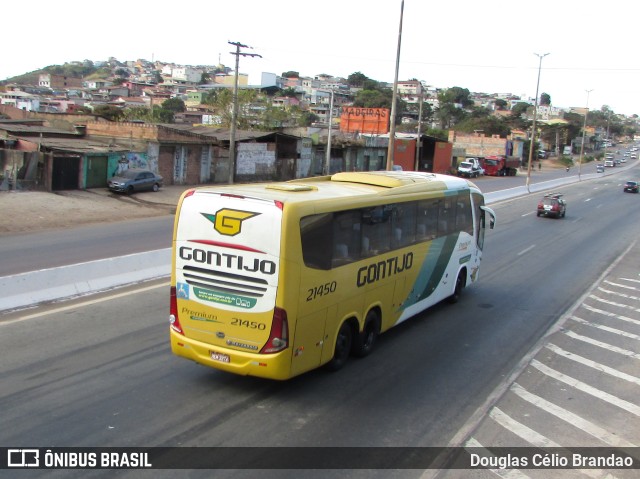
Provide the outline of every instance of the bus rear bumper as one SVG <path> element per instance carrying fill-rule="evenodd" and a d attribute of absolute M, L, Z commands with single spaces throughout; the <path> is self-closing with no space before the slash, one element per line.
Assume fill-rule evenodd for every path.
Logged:
<path fill-rule="evenodd" d="M 171 349 L 173 354 L 212 368 L 240 375 L 247 375 L 271 379 L 282 380 L 291 378 L 291 366 L 290 349 L 286 349 L 278 353 L 265 355 L 240 351 L 211 345 L 188 338 L 170 329 Z"/>

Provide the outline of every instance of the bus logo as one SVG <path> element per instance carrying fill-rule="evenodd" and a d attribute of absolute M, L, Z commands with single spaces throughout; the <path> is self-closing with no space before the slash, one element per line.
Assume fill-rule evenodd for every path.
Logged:
<path fill-rule="evenodd" d="M 242 224 L 243 221 L 258 215 L 261 213 L 258 213 L 224 208 L 217 211 L 215 214 L 201 213 L 205 218 L 212 222 L 216 231 L 223 235 L 230 236 L 234 236 L 240 233 Z"/>

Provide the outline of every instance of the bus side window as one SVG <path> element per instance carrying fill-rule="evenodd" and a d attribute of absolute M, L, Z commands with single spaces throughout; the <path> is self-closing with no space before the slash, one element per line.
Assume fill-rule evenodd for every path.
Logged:
<path fill-rule="evenodd" d="M 415 243 L 416 239 L 416 216 L 417 206 L 416 202 L 408 202 L 395 205 L 394 212 L 392 216 L 392 231 L 393 235 L 392 239 L 394 248 L 400 248 Z"/>
<path fill-rule="evenodd" d="M 307 267 L 318 269 L 327 270 L 331 269 L 332 259 L 332 250 L 327 246 L 333 244 L 332 240 L 333 232 L 333 213 L 312 215 L 300 219 L 300 223 L 301 241 L 303 260 Z"/>
<path fill-rule="evenodd" d="M 459 231 L 463 231 L 473 236 L 473 225 L 471 205 L 470 198 L 468 193 L 459 193 L 456 204 L 456 229 Z"/>
<path fill-rule="evenodd" d="M 438 214 L 439 216 L 438 200 L 424 200 L 418 202 L 417 215 L 417 224 L 418 238 L 420 241 L 431 240 L 437 237 L 438 233 Z"/>
<path fill-rule="evenodd" d="M 348 263 L 359 259 L 361 246 L 360 241 L 361 230 L 360 223 L 360 214 L 359 210 L 351 210 L 335 213 L 333 221 L 333 239 L 326 244 L 333 245 L 333 259 L 332 264 L 335 266 Z"/>
<path fill-rule="evenodd" d="M 369 244 L 369 255 L 376 255 L 391 249 L 391 236 L 392 238 L 390 217 L 391 215 L 391 210 L 389 206 L 378 206 L 376 207 L 363 209 L 362 222 L 362 234 L 363 238 L 368 238 Z"/>
<path fill-rule="evenodd" d="M 450 232 L 455 231 L 455 203 L 453 198 L 449 197 L 445 197 L 443 201 L 439 201 L 438 223 L 438 232 L 437 234 L 439 237 L 448 235 Z"/>

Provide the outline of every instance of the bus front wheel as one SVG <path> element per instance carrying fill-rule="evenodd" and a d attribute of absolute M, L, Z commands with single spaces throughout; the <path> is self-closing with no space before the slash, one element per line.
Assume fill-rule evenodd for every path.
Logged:
<path fill-rule="evenodd" d="M 341 326 L 336 339 L 334 354 L 333 358 L 326 365 L 327 369 L 331 371 L 336 371 L 342 368 L 345 364 L 350 354 L 352 343 L 352 328 L 346 320 Z"/>
<path fill-rule="evenodd" d="M 455 285 L 454 290 L 452 294 L 448 299 L 450 303 L 457 303 L 460 298 L 463 289 L 466 285 L 466 274 L 464 270 L 459 272 Z"/>

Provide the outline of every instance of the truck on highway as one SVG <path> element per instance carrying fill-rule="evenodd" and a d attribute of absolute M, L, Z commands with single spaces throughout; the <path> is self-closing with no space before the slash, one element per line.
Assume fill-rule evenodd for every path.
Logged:
<path fill-rule="evenodd" d="M 514 176 L 517 174 L 517 170 L 520 165 L 520 159 L 516 157 L 510 157 L 497 155 L 495 156 L 488 156 L 484 158 L 484 174 L 490 176 Z"/>
<path fill-rule="evenodd" d="M 458 165 L 457 172 L 457 176 L 462 177 L 471 178 L 475 178 L 480 176 L 484 174 L 484 170 L 478 158 L 467 158 Z"/>

